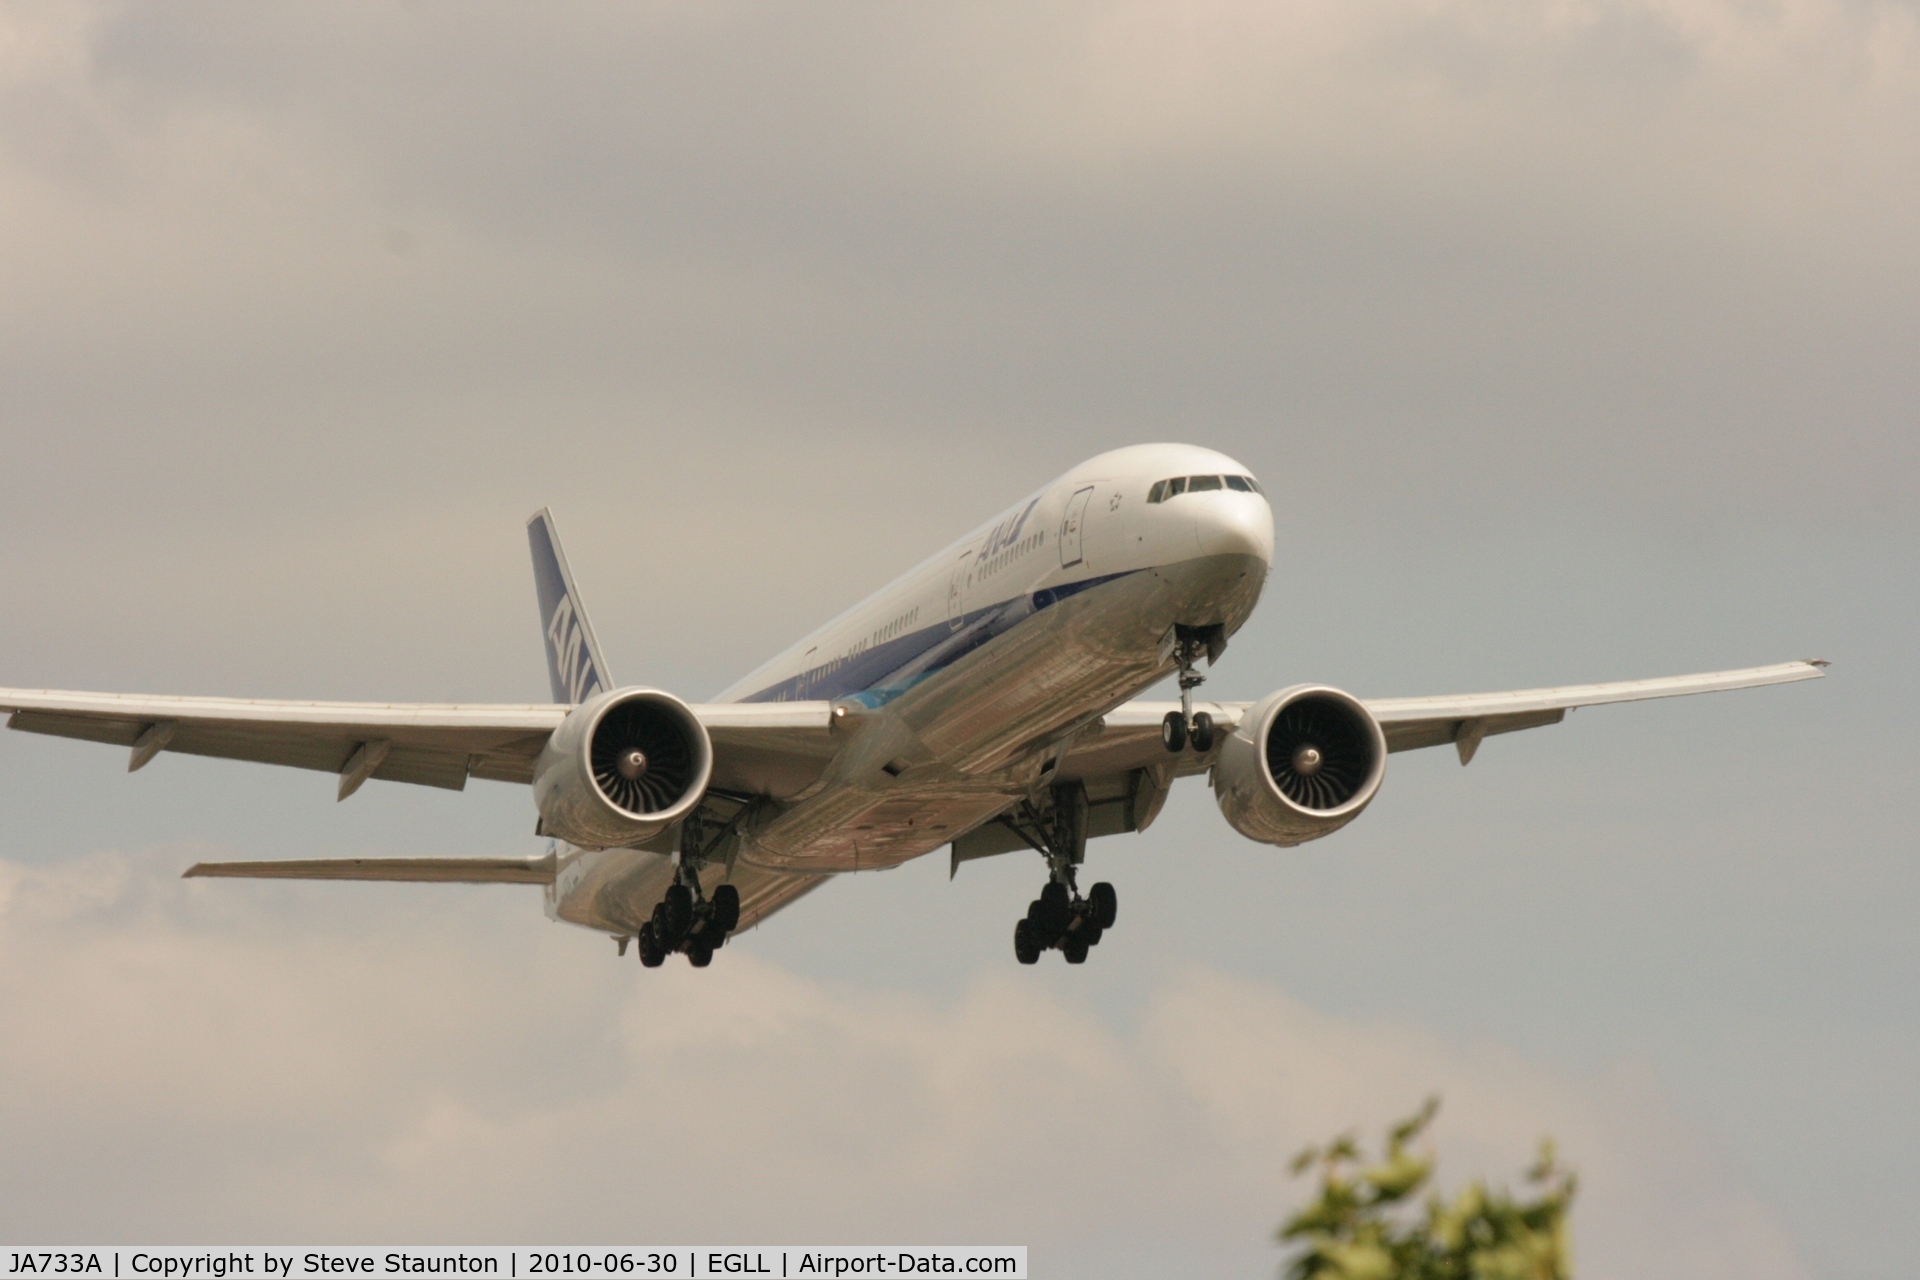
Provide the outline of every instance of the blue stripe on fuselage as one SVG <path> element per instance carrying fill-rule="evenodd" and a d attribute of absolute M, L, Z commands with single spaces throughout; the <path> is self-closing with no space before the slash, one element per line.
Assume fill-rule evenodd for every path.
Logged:
<path fill-rule="evenodd" d="M 879 707 L 1040 612 L 1088 589 L 1125 577 L 1139 570 L 1130 570 L 1044 589 L 965 614 L 957 628 L 945 621 L 829 662 L 739 699 L 745 703 L 852 699 L 870 707 Z"/>

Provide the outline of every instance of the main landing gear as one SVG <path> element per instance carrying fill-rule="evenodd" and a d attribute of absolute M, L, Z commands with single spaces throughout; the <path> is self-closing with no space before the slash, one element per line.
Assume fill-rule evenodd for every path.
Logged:
<path fill-rule="evenodd" d="M 1190 743 L 1197 753 L 1208 753 L 1215 744 L 1215 726 L 1210 714 L 1192 712 L 1193 690 L 1204 683 L 1205 678 L 1196 669 L 1200 658 L 1205 655 L 1210 665 L 1225 648 L 1224 628 L 1217 624 L 1203 627 L 1174 626 L 1171 655 L 1178 664 L 1181 707 L 1179 711 L 1169 711 L 1162 721 L 1161 734 L 1163 745 L 1169 753 L 1179 754 Z"/>
<path fill-rule="evenodd" d="M 731 884 L 720 885 L 709 899 L 699 897 L 697 879 L 692 884 L 676 881 L 654 909 L 651 919 L 641 927 L 636 941 L 640 962 L 647 967 L 659 967 L 670 953 L 684 952 L 694 967 L 705 967 L 739 921 L 740 905 L 738 890 Z"/>
<path fill-rule="evenodd" d="M 709 898 L 702 893 L 698 869 L 705 861 L 701 825 L 690 817 L 682 830 L 682 846 L 674 881 L 636 937 L 639 959 L 645 967 L 659 967 L 670 953 L 683 952 L 693 967 L 706 967 L 739 921 L 741 904 L 737 887 L 722 883 Z"/>
<path fill-rule="evenodd" d="M 1090 948 L 1099 944 L 1105 931 L 1113 926 L 1117 915 L 1117 894 L 1111 883 L 1096 883 L 1084 898 L 1077 888 L 1076 869 L 1085 853 L 1087 802 L 1085 786 L 1077 782 L 1053 787 L 1051 813 L 1044 815 L 1023 803 L 1019 817 L 1005 820 L 1046 858 L 1050 879 L 1014 929 L 1015 956 L 1021 964 L 1036 964 L 1044 951 L 1059 948 L 1069 964 L 1084 964 Z"/>
<path fill-rule="evenodd" d="M 1080 897 L 1070 878 L 1067 882 L 1050 880 L 1031 904 L 1027 915 L 1016 924 L 1014 938 L 1016 957 L 1021 964 L 1036 964 L 1044 950 L 1058 947 L 1068 964 L 1084 964 L 1090 948 L 1099 944 L 1106 930 L 1112 927 L 1117 916 L 1117 895 L 1112 883 L 1097 882 L 1086 897 Z"/>

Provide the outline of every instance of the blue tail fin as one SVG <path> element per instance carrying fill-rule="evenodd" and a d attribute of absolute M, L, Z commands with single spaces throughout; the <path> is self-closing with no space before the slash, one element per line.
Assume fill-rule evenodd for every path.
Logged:
<path fill-rule="evenodd" d="M 609 675 L 565 557 L 550 511 L 544 507 L 529 520 L 528 532 L 554 702 L 577 705 L 611 685 Z"/>

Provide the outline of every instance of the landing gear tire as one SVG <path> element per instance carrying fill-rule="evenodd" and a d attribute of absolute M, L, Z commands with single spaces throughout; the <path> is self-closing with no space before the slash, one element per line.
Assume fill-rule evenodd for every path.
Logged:
<path fill-rule="evenodd" d="M 1099 882 L 1093 886 L 1088 896 L 1092 922 L 1098 929 L 1103 930 L 1113 927 L 1117 917 L 1117 894 L 1113 884 L 1106 882 Z"/>
<path fill-rule="evenodd" d="M 1032 927 L 1028 920 L 1021 920 L 1016 926 L 1014 933 L 1014 944 L 1017 961 L 1024 965 L 1037 964 L 1042 948 L 1034 938 Z"/>
<path fill-rule="evenodd" d="M 690 964 L 696 968 L 703 968 L 710 964 L 713 957 L 713 946 L 703 937 L 696 937 L 687 944 L 686 953 Z"/>
<path fill-rule="evenodd" d="M 1096 925 L 1089 922 L 1082 926 L 1077 935 L 1088 949 L 1095 947 L 1100 943 L 1104 930 Z"/>
<path fill-rule="evenodd" d="M 1215 729 L 1214 723 L 1209 713 L 1201 712 L 1195 714 L 1192 718 L 1190 737 L 1191 745 L 1196 752 L 1204 754 L 1212 749 L 1214 743 Z"/>
<path fill-rule="evenodd" d="M 1177 754 L 1185 748 L 1188 738 L 1188 727 L 1184 716 L 1179 711 L 1169 711 L 1163 719 L 1161 727 L 1161 736 L 1163 745 L 1168 752 Z"/>
<path fill-rule="evenodd" d="M 667 953 L 658 940 L 653 924 L 650 922 L 642 925 L 637 938 L 637 951 L 640 962 L 643 966 L 651 968 L 662 966 Z"/>
<path fill-rule="evenodd" d="M 739 892 L 735 886 L 728 884 L 720 886 L 713 894 L 711 921 L 722 936 L 731 933 L 738 925 L 740 913 L 740 903 Z"/>
<path fill-rule="evenodd" d="M 693 898 L 691 890 L 687 885 L 676 883 L 667 888 L 662 904 L 667 935 L 677 940 L 685 934 L 693 919 Z"/>
<path fill-rule="evenodd" d="M 1042 909 L 1041 923 L 1047 934 L 1055 936 L 1065 933 L 1072 921 L 1072 902 L 1067 885 L 1053 881 L 1044 886 L 1038 899 Z"/>
<path fill-rule="evenodd" d="M 1021 922 L 1027 927 L 1029 935 L 1036 947 L 1043 948 L 1052 944 L 1054 933 L 1048 926 L 1048 916 L 1045 902 L 1036 898 L 1030 905 L 1025 919 Z"/>
<path fill-rule="evenodd" d="M 1088 953 L 1088 945 L 1084 940 L 1070 936 L 1062 941 L 1061 948 L 1067 963 L 1076 965 L 1085 963 Z"/>

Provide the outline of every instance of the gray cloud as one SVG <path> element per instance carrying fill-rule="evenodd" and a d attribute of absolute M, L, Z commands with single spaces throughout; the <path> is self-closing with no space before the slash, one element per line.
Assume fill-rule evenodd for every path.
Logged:
<path fill-rule="evenodd" d="M 251 421 L 287 422 L 287 394 L 326 402 L 342 440 L 453 430 L 452 422 L 383 431 L 346 408 L 452 382 L 491 399 L 567 389 L 661 427 L 683 410 L 760 429 L 1020 432 L 1021 428 L 1160 434 L 1197 416 L 1233 438 L 1273 431 L 1342 436 L 1401 501 L 1418 502 L 1434 469 L 1477 500 L 1528 505 L 1498 481 L 1545 470 L 1567 488 L 1831 509 L 1911 497 L 1913 282 L 1915 43 L 1910 8 L 1810 4 L 1761 9 L 1706 2 L 1557 8 L 1372 5 L 980 11 L 587 9 L 116 10 L 70 29 L 34 67 L 53 69 L 12 128 L 52 220 L 80 218 L 101 291 L 20 293 L 18 306 L 81 312 L 96 343 L 104 299 L 156 366 L 137 385 L 189 410 L 203 433 L 257 395 Z M 29 348 L 68 396 L 89 350 L 40 325 Z M 496 460 L 531 428 L 496 412 L 470 415 L 464 430 Z"/>
<path fill-rule="evenodd" d="M 1011 973 L 978 980 L 954 1000 L 865 992 L 798 976 L 741 948 L 704 975 L 677 966 L 644 985 L 581 954 L 605 945 L 540 923 L 528 895 L 345 895 L 308 891 L 178 889 L 170 854 L 96 857 L 48 870 L 0 864 L 0 1006 L 6 1007 L 0 1226 L 11 1238 L 479 1240 L 869 1240 L 879 1224 L 902 1239 L 1017 1238 L 1054 1274 L 1158 1274 L 1173 1255 L 1214 1274 L 1272 1265 L 1264 1228 L 1300 1190 L 1283 1173 L 1292 1150 L 1363 1118 L 1384 1122 L 1436 1086 L 1449 1096 L 1437 1140 L 1455 1177 L 1514 1174 L 1549 1128 L 1583 1153 L 1582 1259 L 1596 1276 L 1802 1276 L 1792 1245 L 1643 1082 L 1581 1083 L 1491 1044 L 1461 1047 L 1399 1025 L 1332 1019 L 1267 986 L 1193 967 L 1155 983 L 1136 1027 L 1123 1033 Z"/>

